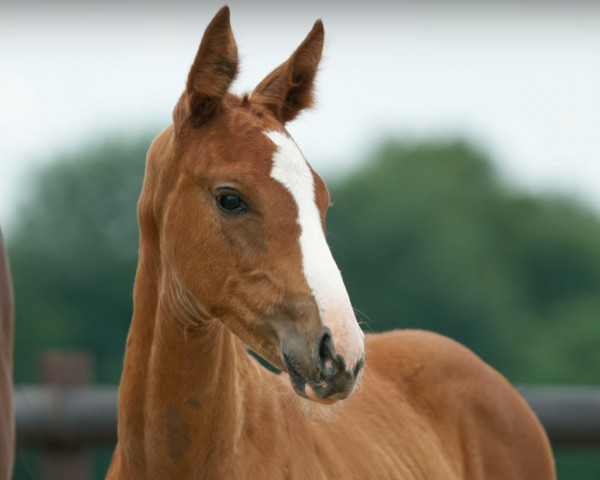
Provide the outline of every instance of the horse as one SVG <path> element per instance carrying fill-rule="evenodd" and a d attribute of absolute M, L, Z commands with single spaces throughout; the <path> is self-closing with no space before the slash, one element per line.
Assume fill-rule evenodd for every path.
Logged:
<path fill-rule="evenodd" d="M 13 298 L 12 285 L 8 260 L 4 246 L 2 235 L 0 230 L 0 479 L 10 479 L 14 458 L 15 426 L 13 407 L 13 356 L 14 305 Z"/>
<path fill-rule="evenodd" d="M 313 103 L 314 82 L 325 39 L 320 19 L 290 58 L 274 70 L 249 94 L 238 96 L 228 91 L 238 69 L 237 48 L 230 25 L 230 9 L 223 7 L 206 28 L 183 92 L 173 111 L 173 123 L 158 135 L 150 147 L 138 210 L 140 233 L 139 260 L 134 289 L 134 311 L 127 340 L 119 395 L 118 438 L 107 479 L 511 479 L 544 480 L 556 478 L 548 438 L 533 412 L 506 379 L 462 345 L 435 333 L 413 330 L 363 335 L 325 237 L 325 215 L 331 200 L 324 182 L 309 165 L 284 125 Z M 278 375 L 261 366 L 248 350 L 254 351 L 282 372 Z"/>

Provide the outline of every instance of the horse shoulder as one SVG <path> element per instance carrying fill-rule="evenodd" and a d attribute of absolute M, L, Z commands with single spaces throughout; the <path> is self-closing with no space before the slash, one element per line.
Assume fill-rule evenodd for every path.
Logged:
<path fill-rule="evenodd" d="M 467 348 L 448 338 L 431 332 L 415 330 L 400 330 L 366 337 L 367 368 L 384 375 L 435 431 L 462 476 L 468 478 L 555 479 L 552 455 L 547 437 L 538 419 L 524 400 L 504 377 Z"/>

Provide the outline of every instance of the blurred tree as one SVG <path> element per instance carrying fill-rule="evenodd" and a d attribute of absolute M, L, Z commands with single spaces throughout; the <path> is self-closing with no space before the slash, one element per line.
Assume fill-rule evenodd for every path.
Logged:
<path fill-rule="evenodd" d="M 426 328 L 446 334 L 467 345 L 515 382 L 599 382 L 600 351 L 592 346 L 600 344 L 600 295 L 600 219 L 584 207 L 560 198 L 530 196 L 512 191 L 503 185 L 483 155 L 462 142 L 415 144 L 389 142 L 374 155 L 370 164 L 332 186 L 333 207 L 328 217 L 331 244 L 356 308 L 366 313 L 368 328 L 378 331 L 394 328 Z"/>
<path fill-rule="evenodd" d="M 132 288 L 137 261 L 138 234 L 136 205 L 142 183 L 145 155 L 151 140 L 149 136 L 137 139 L 117 139 L 88 146 L 69 155 L 64 155 L 38 173 L 30 186 L 31 196 L 21 209 L 15 231 L 10 237 L 9 250 L 12 265 L 17 312 L 15 348 L 15 382 L 36 381 L 37 355 L 46 348 L 80 348 L 92 350 L 97 360 L 96 380 L 115 383 L 119 380 L 125 340 L 132 311 Z"/>

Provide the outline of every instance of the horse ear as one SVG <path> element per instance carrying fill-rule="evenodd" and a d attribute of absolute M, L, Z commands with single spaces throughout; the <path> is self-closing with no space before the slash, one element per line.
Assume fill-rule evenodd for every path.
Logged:
<path fill-rule="evenodd" d="M 313 98 L 314 80 L 321 57 L 324 40 L 324 30 L 322 22 L 317 20 L 311 31 L 289 59 L 272 72 L 257 86 L 252 94 L 251 99 L 269 108 L 280 122 L 285 123 L 293 119 L 302 110 L 309 107 L 313 104 Z"/>
<path fill-rule="evenodd" d="M 194 126 L 199 126 L 216 114 L 222 101 L 238 71 L 238 60 L 237 49 L 230 23 L 230 11 L 226 5 L 217 13 L 206 29 L 193 64 L 190 70 L 185 91 L 174 113 L 176 124 L 186 120 L 191 120 Z"/>

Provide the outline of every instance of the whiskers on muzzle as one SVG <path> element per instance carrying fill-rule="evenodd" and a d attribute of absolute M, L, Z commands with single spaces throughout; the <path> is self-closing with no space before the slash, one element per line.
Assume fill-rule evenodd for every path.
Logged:
<path fill-rule="evenodd" d="M 282 351 L 283 363 L 289 376 L 292 385 L 299 396 L 318 402 L 330 403 L 344 399 L 351 395 L 355 388 L 364 366 L 364 356 L 361 350 L 361 357 L 349 367 L 344 357 L 338 354 L 329 328 L 323 327 L 314 338 L 313 342 L 307 342 L 304 337 L 295 336 L 284 341 Z"/>

